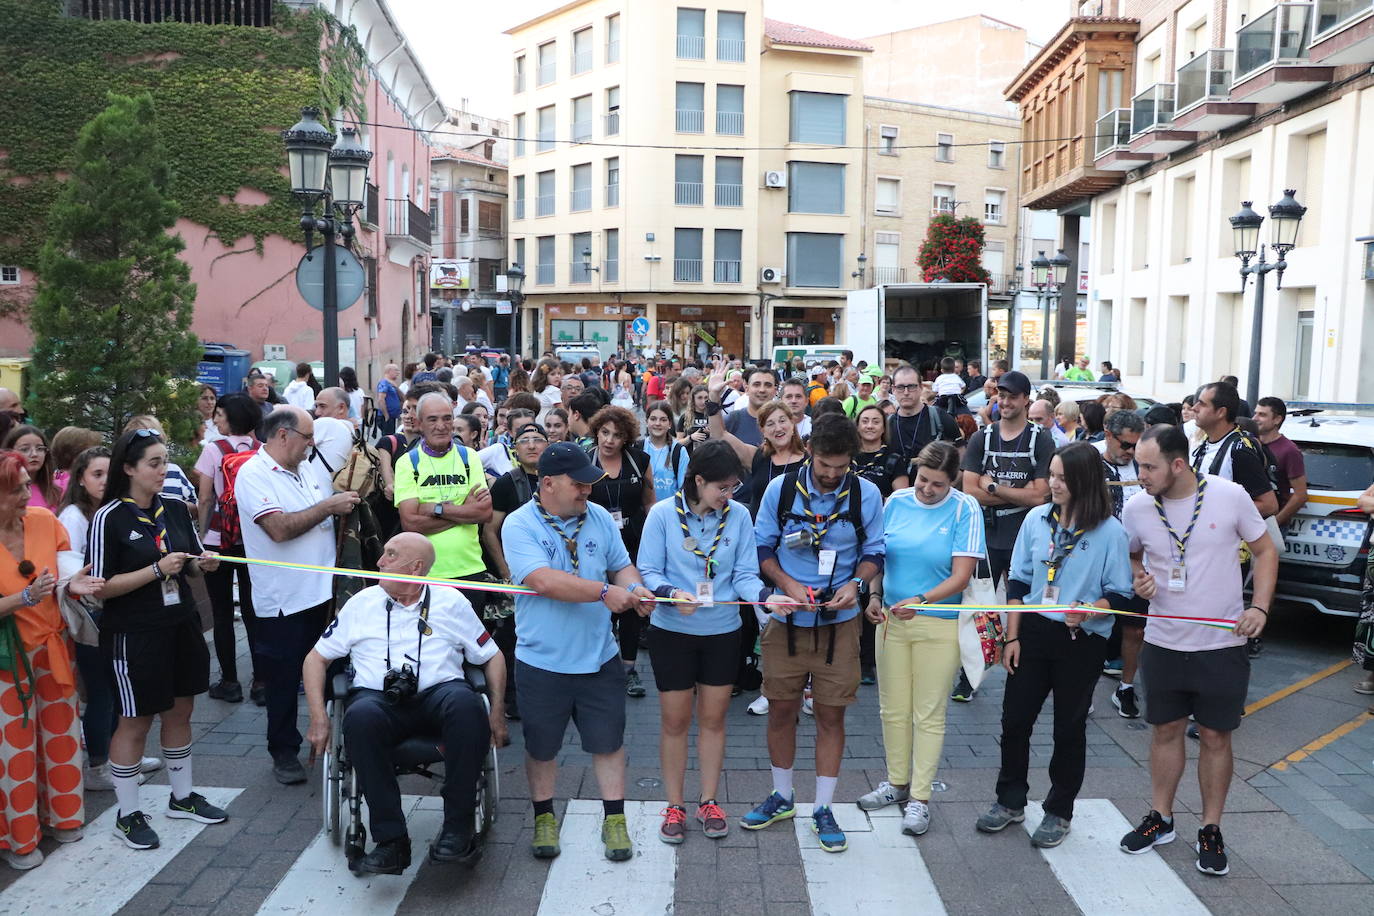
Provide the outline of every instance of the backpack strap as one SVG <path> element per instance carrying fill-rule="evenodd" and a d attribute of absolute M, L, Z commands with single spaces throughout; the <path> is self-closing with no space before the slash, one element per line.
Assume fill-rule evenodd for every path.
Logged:
<path fill-rule="evenodd" d="M 777 508 L 776 518 L 779 531 L 778 538 L 774 546 L 780 545 L 782 533 L 787 517 L 791 514 L 792 508 L 795 501 L 797 480 L 799 475 L 799 471 L 788 471 L 783 477 L 782 489 L 780 493 Z"/>

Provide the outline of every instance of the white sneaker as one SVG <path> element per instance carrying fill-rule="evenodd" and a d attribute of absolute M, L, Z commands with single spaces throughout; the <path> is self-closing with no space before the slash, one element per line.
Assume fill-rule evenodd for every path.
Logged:
<path fill-rule="evenodd" d="M 73 828 L 44 828 L 44 832 L 61 844 L 67 844 L 79 841 L 84 837 L 84 827 L 77 827 Z"/>
<path fill-rule="evenodd" d="M 143 774 L 151 773 L 162 769 L 165 763 L 160 757 L 141 757 L 140 769 Z"/>
<path fill-rule="evenodd" d="M 809 693 L 803 697 L 802 712 L 810 716 L 814 716 L 813 699 Z"/>
<path fill-rule="evenodd" d="M 0 850 L 0 857 L 13 869 L 22 871 L 32 869 L 42 864 L 45 856 L 37 847 L 27 854 L 18 854 L 10 850 Z"/>
<path fill-rule="evenodd" d="M 86 791 L 114 791 L 114 785 L 108 771 L 108 762 L 95 766 L 88 766 L 84 768 L 83 779 L 83 786 Z"/>
<path fill-rule="evenodd" d="M 768 714 L 769 710 L 769 701 L 765 696 L 761 695 L 747 707 L 746 713 L 757 716 L 763 716 Z"/>
<path fill-rule="evenodd" d="M 885 780 L 879 783 L 876 789 L 860 797 L 857 802 L 860 808 L 867 811 L 877 810 L 888 805 L 905 802 L 909 799 L 909 789 L 898 789 Z"/>
<path fill-rule="evenodd" d="M 902 818 L 902 834 L 917 836 L 923 835 L 930 827 L 930 811 L 928 803 L 913 799 L 907 801 Z"/>

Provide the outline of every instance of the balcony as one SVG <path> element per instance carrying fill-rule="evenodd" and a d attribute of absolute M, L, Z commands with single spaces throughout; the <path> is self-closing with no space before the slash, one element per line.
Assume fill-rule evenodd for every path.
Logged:
<path fill-rule="evenodd" d="M 717 259 L 714 263 L 714 282 L 719 283 L 741 283 L 741 268 L 742 262 L 738 260 L 721 260 Z"/>
<path fill-rule="evenodd" d="M 716 207 L 741 207 L 743 203 L 743 186 L 739 184 L 726 184 L 716 183 L 715 188 L 714 202 Z"/>
<path fill-rule="evenodd" d="M 675 205 L 686 206 L 701 206 L 703 202 L 703 184 L 699 182 L 692 182 L 676 181 L 674 199 Z"/>
<path fill-rule="evenodd" d="M 704 133 L 704 110 L 691 110 L 677 109 L 675 113 L 675 130 L 679 133 Z"/>
<path fill-rule="evenodd" d="M 580 188 L 574 188 L 570 193 L 570 197 L 569 206 L 570 212 L 576 212 L 590 210 L 591 206 L 592 191 L 590 187 L 582 187 Z"/>
<path fill-rule="evenodd" d="M 745 62 L 745 39 L 717 38 L 717 60 L 723 62 Z"/>
<path fill-rule="evenodd" d="M 1329 84 L 1333 74 L 1332 66 L 1313 66 L 1309 53 L 1313 6 L 1305 2 L 1283 2 L 1239 29 L 1237 35 L 1236 72 L 1231 92 L 1231 100 L 1255 103 L 1282 103 Z"/>
<path fill-rule="evenodd" d="M 1169 153 L 1190 145 L 1196 141 L 1196 133 L 1174 129 L 1172 124 L 1175 105 L 1175 85 L 1170 83 L 1160 83 L 1152 86 L 1132 98 L 1131 147 L 1132 152 Z"/>
<path fill-rule="evenodd" d="M 394 262 L 400 257 L 400 263 L 408 263 L 410 259 L 418 255 L 428 254 L 431 250 L 431 222 L 428 212 L 406 199 L 387 199 L 387 213 L 386 234 L 389 252 Z"/>
<path fill-rule="evenodd" d="M 538 264 L 536 267 L 536 285 L 552 285 L 555 281 L 555 265 L 551 264 Z"/>
<path fill-rule="evenodd" d="M 608 113 L 604 117 L 604 133 L 606 137 L 619 135 L 621 119 L 620 112 L 617 111 Z"/>
<path fill-rule="evenodd" d="M 878 266 L 873 268 L 873 281 L 875 285 L 880 285 L 905 283 L 907 275 L 905 267 Z"/>
<path fill-rule="evenodd" d="M 698 259 L 678 259 L 673 260 L 674 271 L 673 282 L 701 283 L 703 275 L 702 270 L 702 261 Z"/>
<path fill-rule="evenodd" d="M 555 196 L 551 194 L 547 195 L 538 195 L 536 198 L 536 217 L 549 216 L 554 215 L 556 207 Z"/>
<path fill-rule="evenodd" d="M 572 75 L 578 75 L 591 70 L 593 65 L 593 55 L 591 50 L 585 50 L 574 53 L 572 60 Z"/>
<path fill-rule="evenodd" d="M 716 133 L 720 135 L 744 136 L 744 112 L 717 111 L 716 118 Z"/>
<path fill-rule="evenodd" d="M 705 36 L 677 35 L 676 55 L 677 59 L 698 60 L 704 60 L 705 52 Z"/>
<path fill-rule="evenodd" d="M 1176 107 L 1173 122 L 1175 128 L 1201 132 L 1219 131 L 1243 122 L 1252 117 L 1255 108 L 1253 104 L 1229 101 L 1233 69 L 1233 51 L 1229 49 L 1212 49 L 1203 52 L 1177 70 Z"/>
<path fill-rule="evenodd" d="M 1095 121 L 1094 146 L 1094 168 L 1112 171 L 1127 171 L 1152 160 L 1152 154 L 1133 151 L 1130 147 L 1132 109 L 1115 109 L 1103 115 Z"/>
<path fill-rule="evenodd" d="M 1330 65 L 1356 64 L 1374 62 L 1374 14 L 1374 0 L 1316 0 L 1316 22 L 1310 49 L 1310 59 L 1315 63 Z"/>

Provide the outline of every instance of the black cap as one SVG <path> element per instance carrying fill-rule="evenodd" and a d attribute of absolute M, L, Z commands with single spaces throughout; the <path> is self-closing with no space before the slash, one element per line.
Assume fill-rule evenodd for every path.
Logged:
<path fill-rule="evenodd" d="M 536 422 L 530 420 L 526 420 L 517 427 L 513 439 L 518 440 L 523 433 L 532 429 L 547 439 L 547 433 L 544 427 Z"/>
<path fill-rule="evenodd" d="M 541 455 L 538 465 L 538 472 L 540 477 L 567 475 L 577 482 L 585 484 L 594 484 L 605 476 L 604 471 L 592 464 L 586 452 L 574 444 L 566 442 L 558 442 L 550 445 Z"/>
<path fill-rule="evenodd" d="M 1019 371 L 1013 370 L 1005 373 L 997 379 L 997 386 L 999 390 L 1006 390 L 1012 393 L 1029 396 L 1033 389 L 1027 376 Z"/>

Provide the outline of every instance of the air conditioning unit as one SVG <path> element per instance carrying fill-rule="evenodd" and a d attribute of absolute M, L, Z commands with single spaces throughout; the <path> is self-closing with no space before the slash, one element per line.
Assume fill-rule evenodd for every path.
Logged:
<path fill-rule="evenodd" d="M 783 189 L 787 187 L 786 173 L 781 170 L 769 170 L 764 173 L 764 187 L 772 189 Z"/>
<path fill-rule="evenodd" d="M 780 269 L 773 267 L 764 267 L 760 269 L 760 282 L 767 284 L 776 284 L 781 282 L 782 272 Z"/>

